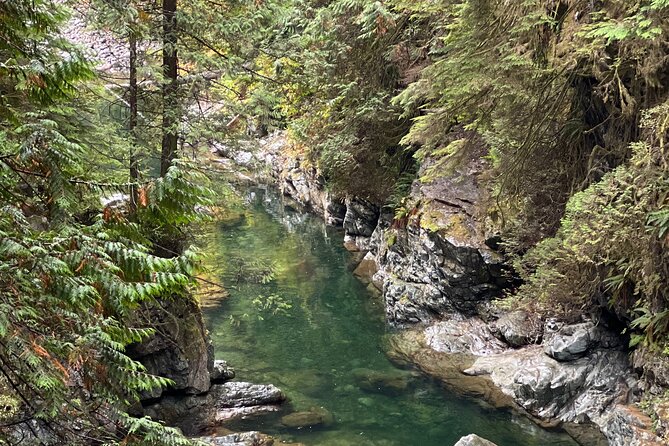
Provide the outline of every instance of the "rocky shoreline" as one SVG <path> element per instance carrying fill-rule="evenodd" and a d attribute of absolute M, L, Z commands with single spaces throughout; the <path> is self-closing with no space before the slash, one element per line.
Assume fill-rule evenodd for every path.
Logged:
<path fill-rule="evenodd" d="M 644 392 L 658 392 L 669 387 L 667 364 L 634 354 L 631 361 L 625 340 L 604 319 L 585 314 L 578 323 L 541 319 L 524 311 L 502 311 L 488 303 L 511 285 L 502 256 L 495 249 L 499 241 L 497 235 L 481 230 L 487 225 L 477 214 L 476 206 L 481 194 L 476 181 L 484 168 L 483 161 L 474 160 L 460 170 L 426 185 L 415 181 L 411 194 L 412 208 L 400 219 L 359 197 L 335 197 L 326 187 L 316 168 L 289 147 L 285 135 L 278 133 L 260 141 L 260 150 L 253 157 L 243 156 L 249 173 L 263 172 L 262 180 L 278 187 L 284 194 L 324 218 L 328 224 L 344 228 L 346 248 L 355 253 L 358 263 L 354 273 L 384 298 L 387 321 L 406 328 L 392 340 L 391 357 L 398 361 L 415 365 L 424 372 L 440 379 L 453 391 L 482 398 L 496 406 L 515 408 L 543 426 L 562 426 L 581 444 L 640 445 L 667 444 L 653 429 L 663 436 L 666 420 L 655 422 L 636 407 Z"/>

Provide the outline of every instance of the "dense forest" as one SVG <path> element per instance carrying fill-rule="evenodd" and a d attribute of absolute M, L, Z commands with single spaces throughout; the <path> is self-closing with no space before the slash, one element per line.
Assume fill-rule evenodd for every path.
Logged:
<path fill-rule="evenodd" d="M 383 0 L 195 0 L 190 2 L 139 0 L 1 0 L 0 6 L 0 443 L 16 444 L 16 425 L 32 438 L 53 438 L 53 444 L 192 444 L 175 429 L 127 414 L 143 392 L 172 384 L 127 355 L 126 348 L 156 333 L 142 309 L 156 300 L 194 299 L 202 259 L 188 228 L 208 218 L 222 187 L 207 177 L 210 147 L 221 142 L 233 146 L 278 130 L 288 133 L 292 149 L 321 174 L 328 190 L 338 197 L 357 196 L 392 212 L 397 225 L 407 225 L 421 205 L 409 195 L 413 181 L 428 182 L 476 158 L 485 164 L 485 198 L 477 203 L 481 226 L 501 240 L 499 249 L 513 269 L 514 285 L 498 303 L 566 321 L 577 321 L 583 313 L 602 313 L 615 320 L 632 349 L 642 349 L 663 362 L 669 354 L 669 163 L 665 145 L 669 132 L 669 0 L 520 0 Z M 114 43 L 107 55 L 92 53 L 83 36 L 104 36 Z"/>

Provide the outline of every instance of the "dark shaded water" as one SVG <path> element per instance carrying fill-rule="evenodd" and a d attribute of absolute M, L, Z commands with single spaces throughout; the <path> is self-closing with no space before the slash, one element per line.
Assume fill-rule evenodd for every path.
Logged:
<path fill-rule="evenodd" d="M 453 445 L 463 434 L 476 433 L 502 446 L 533 445 L 575 445 L 568 436 L 539 429 L 529 421 L 505 411 L 494 410 L 481 403 L 451 395 L 436 383 L 413 372 L 400 370 L 386 359 L 383 339 L 387 332 L 381 305 L 350 272 L 351 255 L 342 248 L 342 233 L 325 226 L 320 219 L 284 208 L 275 195 L 256 190 L 249 195 L 249 211 L 244 218 L 218 226 L 210 241 L 214 274 L 231 290 L 229 299 L 205 307 L 206 319 L 214 341 L 217 358 L 225 359 L 237 370 L 237 380 L 276 384 L 288 395 L 295 410 L 323 407 L 332 413 L 335 421 L 329 427 L 289 429 L 278 424 L 279 415 L 238 423 L 230 428 L 260 430 L 286 440 L 312 445 Z M 383 390 L 365 384 L 365 376 L 389 375 L 399 385 Z"/>

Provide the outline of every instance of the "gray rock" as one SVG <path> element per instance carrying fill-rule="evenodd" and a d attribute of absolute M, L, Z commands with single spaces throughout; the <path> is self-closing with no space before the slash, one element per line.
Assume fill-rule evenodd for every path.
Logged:
<path fill-rule="evenodd" d="M 542 333 L 540 321 L 536 316 L 532 316 L 527 311 L 519 310 L 503 314 L 499 319 L 492 324 L 492 328 L 494 332 L 498 333 L 500 337 L 512 347 L 519 347 L 537 342 L 540 340 Z"/>
<path fill-rule="evenodd" d="M 364 199 L 353 197 L 346 198 L 346 212 L 343 223 L 344 229 L 347 235 L 356 236 L 370 237 L 376 227 L 380 213 L 380 209 L 372 203 Z"/>
<path fill-rule="evenodd" d="M 506 349 L 503 343 L 496 339 L 486 324 L 478 318 L 470 318 L 465 320 L 449 320 L 438 322 L 428 327 L 424 331 L 427 345 L 437 352 L 454 353 L 469 353 L 480 356 L 502 353 Z"/>
<path fill-rule="evenodd" d="M 385 275 L 383 286 L 383 294 L 385 302 L 385 307 L 387 319 L 392 322 L 399 323 L 416 323 L 429 320 L 433 318 L 435 314 L 439 314 L 447 312 L 453 308 L 448 299 L 444 297 L 436 287 L 430 284 L 405 282 L 389 275 Z"/>
<path fill-rule="evenodd" d="M 271 384 L 265 385 L 246 382 L 226 382 L 226 383 L 212 386 L 211 393 L 215 407 L 222 408 L 239 407 L 269 405 L 278 404 L 285 401 L 286 397 L 280 389 Z"/>
<path fill-rule="evenodd" d="M 646 415 L 640 412 L 637 408 L 621 405 L 616 405 L 612 410 L 608 411 L 603 419 L 602 430 L 606 437 L 610 446 L 657 446 L 666 445 L 666 442 L 652 433 L 653 425 L 653 421 Z"/>
<path fill-rule="evenodd" d="M 497 446 L 496 444 L 474 434 L 471 434 L 461 438 L 454 446 Z"/>
<path fill-rule="evenodd" d="M 246 151 L 238 151 L 233 154 L 233 158 L 235 163 L 242 166 L 246 166 L 250 165 L 254 157 L 253 158 L 253 153 Z"/>
<path fill-rule="evenodd" d="M 546 354 L 559 361 L 571 361 L 581 357 L 585 356 L 588 351 L 600 346 L 606 348 L 614 348 L 620 346 L 620 342 L 619 337 L 600 326 L 596 326 L 591 322 L 571 325 L 566 325 L 560 328 L 554 333 L 548 335 L 544 343 L 544 350 Z"/>
<path fill-rule="evenodd" d="M 230 380 L 235 377 L 235 372 L 233 368 L 228 365 L 226 361 L 222 360 L 215 360 L 213 365 L 213 369 L 211 373 L 211 382 L 219 384 Z"/>
<path fill-rule="evenodd" d="M 387 315 L 390 321 L 402 323 L 407 322 L 428 322 L 446 313 L 460 312 L 470 316 L 476 314 L 478 305 L 499 294 L 505 280 L 501 278 L 500 258 L 489 250 L 483 243 L 479 244 L 473 240 L 469 246 L 462 240 L 458 241 L 449 236 L 448 232 L 433 232 L 424 228 L 409 227 L 395 230 L 384 238 L 386 245 L 378 248 L 377 262 L 391 282 L 384 287 Z M 409 292 L 411 299 L 396 300 L 395 285 L 402 283 L 415 289 L 416 293 Z"/>
<path fill-rule="evenodd" d="M 327 224 L 333 226 L 342 227 L 346 213 L 346 206 L 342 203 L 332 197 L 328 194 L 325 210 L 325 219 Z"/>
<path fill-rule="evenodd" d="M 282 417 L 280 421 L 282 425 L 291 428 L 302 428 L 322 425 L 326 426 L 331 424 L 335 421 L 333 415 L 326 409 L 322 407 L 314 407 L 307 411 L 295 412 Z"/>
<path fill-rule="evenodd" d="M 386 393 L 399 392 L 406 390 L 409 384 L 410 379 L 410 375 L 398 371 L 384 372 L 363 368 L 356 368 L 350 372 L 356 383 L 360 389 L 370 392 L 382 392 Z"/>
<path fill-rule="evenodd" d="M 616 400 L 624 397 L 637 381 L 632 374 L 627 356 L 622 350 L 599 350 L 591 352 L 588 356 L 569 362 L 560 362 L 544 354 L 541 346 L 532 346 L 517 350 L 508 351 L 498 355 L 477 358 L 472 366 L 463 373 L 470 375 L 489 375 L 493 382 L 507 394 L 512 396 L 524 409 L 541 419 L 556 419 L 563 422 L 582 423 L 592 422 L 601 426 L 603 412 Z"/>
<path fill-rule="evenodd" d="M 229 420 L 261 415 L 279 410 L 279 404 L 285 400 L 284 394 L 276 387 L 272 385 L 259 385 L 243 382 L 229 382 L 222 384 L 214 384 L 208 393 L 196 395 L 165 395 L 159 401 L 144 408 L 144 414 L 160 420 L 171 426 L 179 427 L 186 435 L 197 435 L 206 429 Z"/>
<path fill-rule="evenodd" d="M 258 405 L 256 406 L 233 407 L 225 408 L 218 408 L 215 412 L 213 418 L 213 424 L 223 424 L 232 420 L 256 418 L 272 413 L 280 411 L 280 406 L 276 405 Z"/>
<path fill-rule="evenodd" d="M 214 425 L 215 421 L 215 410 L 211 399 L 208 394 L 194 395 L 182 395 L 164 395 L 156 403 L 144 406 L 143 411 L 143 415 L 148 416 L 155 420 L 159 420 L 167 425 L 180 428 L 187 435 L 197 435 L 206 429 Z"/>
<path fill-rule="evenodd" d="M 219 437 L 213 436 L 194 438 L 199 441 L 212 446 L 271 446 L 274 442 L 272 438 L 264 434 L 254 431 L 251 432 L 235 433 Z"/>
<path fill-rule="evenodd" d="M 188 394 L 200 394 L 208 391 L 211 384 L 211 373 L 213 369 L 213 348 L 206 329 L 199 306 L 192 298 L 180 298 L 164 299 L 136 314 L 136 318 L 145 318 L 140 324 L 162 327 L 154 336 L 143 342 L 129 346 L 127 350 L 129 356 L 143 364 L 149 373 L 168 378 L 175 382 L 170 391 L 178 391 Z M 161 395 L 159 394 L 145 395 L 145 398 L 152 399 Z"/>

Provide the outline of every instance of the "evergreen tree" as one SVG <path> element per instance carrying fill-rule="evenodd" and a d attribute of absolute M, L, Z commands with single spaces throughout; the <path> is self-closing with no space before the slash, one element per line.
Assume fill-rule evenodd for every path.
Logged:
<path fill-rule="evenodd" d="M 11 444 L 189 444 L 179 433 L 150 420 L 131 418 L 123 411 L 138 398 L 139 392 L 169 385 L 169 380 L 147 374 L 142 365 L 125 356 L 124 347 L 152 335 L 153 328 L 132 325 L 130 315 L 144 302 L 168 296 L 175 299 L 189 298 L 197 263 L 196 253 L 188 250 L 169 258 L 156 257 L 150 237 L 156 228 L 176 228 L 197 218 L 196 207 L 206 202 L 208 192 L 188 166 L 175 160 L 162 179 L 141 184 L 135 222 L 130 222 L 123 210 L 108 206 L 98 213 L 100 194 L 126 190 L 129 183 L 114 181 L 115 172 L 127 172 L 127 166 L 105 156 L 107 183 L 90 167 L 99 154 L 95 141 L 99 132 L 115 134 L 122 130 L 118 125 L 100 120 L 86 126 L 84 120 L 98 117 L 79 89 L 95 88 L 92 70 L 80 53 L 58 33 L 68 14 L 61 4 L 50 0 L 37 0 L 0 3 L 1 55 L 3 59 L 0 102 L 5 119 L 0 129 L 0 266 L 0 386 L 5 410 L 0 416 L 0 441 Z M 70 107 L 83 99 L 80 109 Z M 113 143 L 120 141 L 112 136 L 108 140 Z"/>

